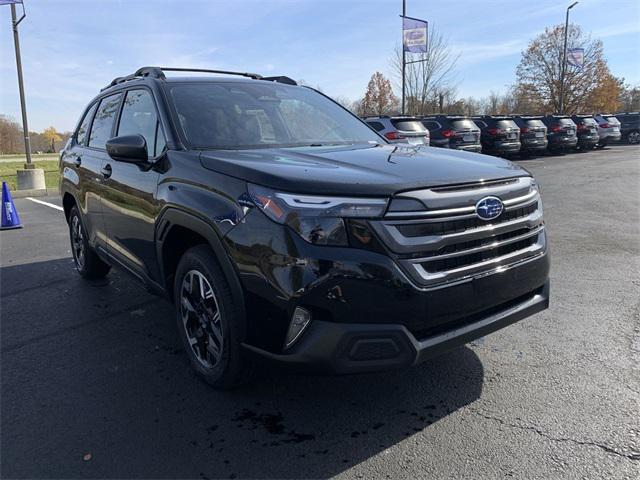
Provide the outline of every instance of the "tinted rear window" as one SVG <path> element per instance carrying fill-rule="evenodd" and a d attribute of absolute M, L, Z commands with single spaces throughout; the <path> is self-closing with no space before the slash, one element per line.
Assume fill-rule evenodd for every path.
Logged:
<path fill-rule="evenodd" d="M 503 129 L 510 128 L 518 128 L 516 124 L 513 120 L 498 120 L 496 123 L 497 128 Z"/>
<path fill-rule="evenodd" d="M 452 120 L 451 123 L 452 127 L 456 130 L 460 130 L 467 129 L 477 130 L 478 129 L 477 125 L 471 120 L 469 119 L 466 119 L 462 120 Z"/>
<path fill-rule="evenodd" d="M 594 118 L 583 118 L 578 120 L 584 125 L 592 125 L 594 126 L 598 124 Z"/>
<path fill-rule="evenodd" d="M 404 120 L 391 120 L 391 122 L 398 130 L 412 132 L 421 132 L 425 131 L 425 128 L 420 121 L 416 121 L 414 120 L 410 121 Z"/>
<path fill-rule="evenodd" d="M 561 118 L 563 119 L 559 119 L 558 123 L 563 126 L 575 126 L 575 124 L 572 119 L 566 118 Z"/>
<path fill-rule="evenodd" d="M 525 121 L 527 127 L 531 128 L 535 128 L 544 127 L 544 123 L 539 119 L 530 119 Z"/>
<path fill-rule="evenodd" d="M 607 121 L 611 124 L 618 124 L 620 123 L 616 117 L 606 117 Z"/>

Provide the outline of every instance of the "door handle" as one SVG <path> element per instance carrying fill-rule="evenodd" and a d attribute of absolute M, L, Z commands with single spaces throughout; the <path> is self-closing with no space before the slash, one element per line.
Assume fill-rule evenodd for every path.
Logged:
<path fill-rule="evenodd" d="M 101 170 L 101 172 L 104 178 L 108 178 L 111 176 L 112 172 L 112 168 L 110 164 L 106 164 Z"/>

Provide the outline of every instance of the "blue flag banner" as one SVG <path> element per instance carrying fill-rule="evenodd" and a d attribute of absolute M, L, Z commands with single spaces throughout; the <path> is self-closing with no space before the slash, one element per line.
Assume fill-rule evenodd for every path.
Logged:
<path fill-rule="evenodd" d="M 567 64 L 576 67 L 580 70 L 583 68 L 584 62 L 584 48 L 572 48 L 567 51 Z"/>
<path fill-rule="evenodd" d="M 428 22 L 421 20 L 408 17 L 403 17 L 403 47 L 405 52 L 418 53 L 424 53 L 427 49 L 427 32 Z"/>
<path fill-rule="evenodd" d="M 23 2 L 23 0 L 0 0 L 0 5 L 17 4 L 22 4 Z"/>

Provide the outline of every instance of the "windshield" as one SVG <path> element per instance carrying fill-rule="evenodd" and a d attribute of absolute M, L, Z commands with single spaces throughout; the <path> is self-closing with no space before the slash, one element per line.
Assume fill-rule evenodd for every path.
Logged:
<path fill-rule="evenodd" d="M 370 142 L 383 143 L 382 139 L 367 126 L 336 104 L 322 95 L 310 89 L 266 82 L 245 83 L 233 82 L 218 82 L 214 83 L 190 83 L 176 84 L 170 87 L 170 94 L 183 132 L 190 145 L 197 149 L 242 149 L 334 145 Z"/>

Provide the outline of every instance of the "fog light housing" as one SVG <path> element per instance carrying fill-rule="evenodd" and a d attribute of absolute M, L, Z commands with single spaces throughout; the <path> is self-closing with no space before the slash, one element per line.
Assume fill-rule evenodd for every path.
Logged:
<path fill-rule="evenodd" d="M 289 348 L 296 341 L 311 322 L 311 313 L 303 307 L 296 307 L 293 314 L 287 334 L 285 342 L 285 349 Z"/>

